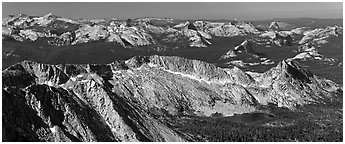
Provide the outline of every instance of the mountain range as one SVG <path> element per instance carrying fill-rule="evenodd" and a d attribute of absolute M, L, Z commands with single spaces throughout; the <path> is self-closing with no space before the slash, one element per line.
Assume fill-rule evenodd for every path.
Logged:
<path fill-rule="evenodd" d="M 329 80 L 315 76 L 310 72 L 302 68 L 292 60 L 284 60 L 275 67 L 264 73 L 247 73 L 236 67 L 229 69 L 223 69 L 201 61 L 169 56 L 159 56 L 155 55 L 141 57 L 137 56 L 125 61 L 118 61 L 104 65 L 97 64 L 79 65 L 50 65 L 27 61 L 22 62 L 5 69 L 2 74 L 3 78 L 3 139 L 11 141 L 20 139 L 30 141 L 186 141 L 183 137 L 176 132 L 165 121 L 158 119 L 167 115 L 187 115 L 210 116 L 216 113 L 228 116 L 256 111 L 259 105 L 275 104 L 279 107 L 296 108 L 296 106 L 338 100 L 337 96 L 342 90 L 341 86 Z"/>
<path fill-rule="evenodd" d="M 252 22 L 191 20 L 185 21 L 166 18 L 143 18 L 123 20 L 111 19 L 89 20 L 77 20 L 56 16 L 50 13 L 44 16 L 31 16 L 23 14 L 3 18 L 2 29 L 3 42 L 2 103 L 3 113 L 2 137 L 3 141 L 163 141 L 208 141 L 209 137 L 202 137 L 203 133 L 194 134 L 177 126 L 183 122 L 192 121 L 196 116 L 197 120 L 181 127 L 187 127 L 201 123 L 208 124 L 206 119 L 211 118 L 210 122 L 220 119 L 243 117 L 254 114 L 257 121 L 255 129 L 266 128 L 286 129 L 299 126 L 303 121 L 294 120 L 287 124 L 286 120 L 293 118 L 273 112 L 276 108 L 296 113 L 309 106 L 342 103 L 342 81 L 337 77 L 342 77 L 342 54 L 338 54 L 343 47 L 336 42 L 342 41 L 342 25 L 334 25 L 323 27 L 318 27 L 285 21 L 273 21 L 263 24 Z M 306 121 L 316 125 L 318 130 L 324 123 L 313 120 Z M 334 73 L 319 71 L 322 68 L 334 69 Z M 307 131 L 313 134 L 325 137 L 322 132 L 315 134 L 313 130 Z M 264 114 L 264 118 L 257 118 L 257 113 Z M 262 109 L 273 105 L 274 109 Z M 310 113 L 306 118 L 310 118 L 315 113 Z M 338 107 L 331 114 L 338 113 Z"/>

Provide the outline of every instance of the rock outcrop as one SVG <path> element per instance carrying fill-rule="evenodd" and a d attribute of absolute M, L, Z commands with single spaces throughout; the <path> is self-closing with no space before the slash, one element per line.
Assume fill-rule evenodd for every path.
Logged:
<path fill-rule="evenodd" d="M 319 28 L 312 30 L 306 31 L 304 32 L 304 36 L 299 42 L 299 44 L 304 44 L 309 42 L 310 43 L 318 45 L 323 44 L 328 42 L 326 39 L 332 36 L 339 37 L 337 36 L 342 35 L 343 29 L 344 28 L 334 25 L 336 26 L 332 26 L 334 27 L 329 26 L 325 28 Z"/>
<path fill-rule="evenodd" d="M 296 26 L 287 22 L 281 21 L 273 21 L 268 24 L 260 24 L 256 26 L 259 29 L 263 31 L 278 31 L 276 32 L 283 31 L 289 31 L 295 28 L 296 28 Z"/>
<path fill-rule="evenodd" d="M 272 43 L 281 47 L 282 46 L 292 46 L 294 44 L 294 40 L 292 36 L 291 37 L 292 33 L 291 31 L 278 31 L 280 32 L 274 31 L 266 31 L 259 35 L 259 37 L 264 38 L 270 38 L 270 43 Z"/>
<path fill-rule="evenodd" d="M 237 59 L 239 60 L 231 61 L 230 64 L 233 65 L 240 67 L 247 67 L 249 64 L 250 66 L 257 65 L 270 65 L 274 64 L 274 62 L 268 58 L 267 58 L 263 56 L 259 56 L 259 55 L 253 48 L 253 44 L 252 40 L 246 40 L 241 43 L 241 44 L 230 50 L 219 58 L 220 60 L 233 59 Z"/>
<path fill-rule="evenodd" d="M 339 60 L 329 57 L 327 57 L 320 53 L 316 47 L 310 42 L 311 43 L 307 43 L 300 46 L 297 52 L 299 53 L 291 59 L 306 61 L 307 60 L 318 60 L 331 63 L 331 64 Z"/>
<path fill-rule="evenodd" d="M 258 57 L 256 53 L 253 49 L 251 42 L 250 42 L 247 40 L 243 41 L 240 45 L 236 46 L 233 50 L 228 51 L 226 54 L 221 57 L 221 58 L 225 59 L 233 57 L 236 57 L 237 55 L 237 53 L 245 52 L 246 53 L 251 54 L 255 57 Z"/>
<path fill-rule="evenodd" d="M 189 41 L 191 41 L 192 42 L 188 45 L 191 47 L 206 47 L 211 44 L 209 41 L 210 38 L 211 40 L 211 35 L 208 34 L 198 29 L 194 24 L 187 21 L 187 22 L 179 24 L 173 27 L 180 31 L 177 32 L 172 34 L 174 36 L 172 37 L 177 37 L 180 35 L 187 37 Z"/>
<path fill-rule="evenodd" d="M 278 22 L 272 22 L 269 27 L 269 29 L 276 31 L 280 31 Z"/>
<path fill-rule="evenodd" d="M 263 95 L 259 94 L 257 98 L 259 102 L 264 103 L 268 102 L 277 104 L 279 106 L 287 107 L 292 108 L 296 105 L 300 105 L 320 102 L 321 103 L 330 99 L 330 97 L 323 97 L 326 95 L 333 97 L 335 97 L 336 92 L 341 89 L 337 84 L 329 80 L 324 79 L 314 75 L 311 72 L 300 67 L 295 61 L 287 59 L 281 62 L 275 67 L 264 73 L 259 75 L 252 75 L 259 86 L 266 87 L 268 91 L 264 92 Z"/>
<path fill-rule="evenodd" d="M 275 38 L 274 36 L 273 41 L 276 45 L 281 46 L 285 45 L 286 46 L 292 46 L 293 44 L 293 37 L 292 39 L 291 35 L 284 35 L 277 33 L 275 33 Z"/>

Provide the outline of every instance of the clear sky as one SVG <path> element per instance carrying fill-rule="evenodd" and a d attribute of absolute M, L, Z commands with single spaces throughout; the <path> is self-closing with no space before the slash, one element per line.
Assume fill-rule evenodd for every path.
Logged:
<path fill-rule="evenodd" d="M 41 16 L 51 12 L 55 15 L 65 17 L 77 19 L 82 18 L 86 19 L 101 18 L 112 18 L 123 19 L 143 17 L 163 17 L 179 19 L 226 19 L 251 20 L 279 18 L 305 17 L 320 18 L 342 18 L 343 10 L 343 3 L 339 2 L 320 2 L 316 3 L 310 2 L 279 2 L 275 3 L 271 2 L 199 2 L 176 2 L 178 3 L 164 2 L 161 3 L 157 2 L 112 2 L 102 2 L 98 3 L 94 2 L 87 2 L 83 3 L 77 2 L 63 2 L 59 3 L 55 2 L 33 2 L 29 3 L 17 2 L 2 2 L 2 13 L 3 17 L 12 14 L 16 14 L 23 13 L 31 15 Z"/>

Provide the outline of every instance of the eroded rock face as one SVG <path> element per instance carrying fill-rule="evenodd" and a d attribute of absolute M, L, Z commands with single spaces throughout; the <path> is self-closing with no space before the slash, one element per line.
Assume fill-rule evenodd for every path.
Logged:
<path fill-rule="evenodd" d="M 188 20 L 187 22 L 179 24 L 174 26 L 175 29 L 180 30 L 178 31 L 173 33 L 168 39 L 176 38 L 179 37 L 183 36 L 187 38 L 191 43 L 188 45 L 191 47 L 206 47 L 211 44 L 209 41 L 210 38 L 211 40 L 211 35 L 202 31 L 202 28 L 196 26 L 195 23 L 190 23 Z"/>
<path fill-rule="evenodd" d="M 258 64 L 266 65 L 270 65 L 275 63 L 270 59 L 263 56 L 259 56 L 257 52 L 253 50 L 253 40 L 246 40 L 241 43 L 241 44 L 230 50 L 219 58 L 220 60 L 233 59 L 239 59 L 241 60 L 230 61 L 231 65 L 234 65 L 240 67 L 245 67 L 248 65 L 260 65 Z"/>
<path fill-rule="evenodd" d="M 91 26 L 85 25 L 87 26 L 82 27 L 75 32 L 76 34 L 76 39 L 72 44 L 82 43 L 86 43 L 90 41 L 97 41 L 103 39 L 104 39 L 109 36 L 108 35 L 107 31 L 103 27 L 99 26 Z"/>
<path fill-rule="evenodd" d="M 161 120 L 160 117 L 182 115 L 194 115 L 209 116 L 215 113 L 220 113 L 227 116 L 255 111 L 257 106 L 272 103 L 279 106 L 293 109 L 298 105 L 321 102 L 327 99 L 334 99 L 337 92 L 342 91 L 341 87 L 332 81 L 320 78 L 308 71 L 299 67 L 296 62 L 289 60 L 282 61 L 277 66 L 262 74 L 256 73 L 246 73 L 237 67 L 224 69 L 205 62 L 173 56 L 138 56 L 125 61 L 119 61 L 104 65 L 98 64 L 76 65 L 49 65 L 26 61 L 12 66 L 3 71 L 3 141 L 10 141 L 186 141 L 169 126 L 168 122 Z"/>
<path fill-rule="evenodd" d="M 233 50 L 229 51 L 224 55 L 221 57 L 224 59 L 232 57 L 236 57 L 237 55 L 237 53 L 245 52 L 246 53 L 251 54 L 257 57 L 259 57 L 256 54 L 256 53 L 253 49 L 251 42 L 247 40 L 246 40 L 244 41 L 240 44 L 241 45 L 236 46 Z"/>
<path fill-rule="evenodd" d="M 269 91 L 264 92 L 264 95 L 257 97 L 261 103 L 265 103 L 264 101 L 277 104 L 279 106 L 287 107 L 292 108 L 297 105 L 302 105 L 304 104 L 321 102 L 324 100 L 329 100 L 329 98 L 334 97 L 338 90 L 341 90 L 340 86 L 332 81 L 321 78 L 314 75 L 309 71 L 302 68 L 294 61 L 289 59 L 281 62 L 275 67 L 264 73 L 260 75 L 253 75 L 255 80 L 261 87 L 265 87 Z M 331 97 L 323 97 L 326 95 Z"/>
<path fill-rule="evenodd" d="M 283 21 L 272 21 L 271 23 L 267 24 L 261 24 L 257 25 L 257 29 L 258 27 L 259 29 L 267 31 L 267 30 L 276 31 L 289 31 L 297 27 L 293 25 Z"/>
<path fill-rule="evenodd" d="M 307 43 L 299 47 L 299 52 L 301 52 L 291 59 L 305 60 L 310 59 L 312 59 L 320 60 L 324 59 L 324 56 L 320 54 L 316 48 L 311 44 L 309 43 Z"/>
<path fill-rule="evenodd" d="M 269 29 L 279 31 L 279 26 L 277 22 L 272 22 L 269 27 Z"/>
<path fill-rule="evenodd" d="M 321 53 L 319 51 L 316 47 L 320 47 L 320 45 L 315 44 L 314 41 L 310 41 L 310 42 L 300 45 L 297 51 L 298 54 L 292 58 L 291 59 L 306 61 L 307 60 L 317 60 L 326 62 L 332 64 L 336 63 L 338 60 L 338 59 L 330 57 L 327 57 Z"/>
<path fill-rule="evenodd" d="M 257 34 L 258 32 L 258 31 L 251 23 L 247 23 L 241 22 L 234 24 L 230 23 L 226 23 L 208 22 L 204 22 L 202 25 L 202 29 L 206 32 L 219 37 L 229 37 L 238 36 L 242 36 L 250 34 Z"/>
<path fill-rule="evenodd" d="M 294 40 L 292 36 L 290 35 L 294 34 L 294 31 L 268 31 L 261 33 L 259 36 L 259 37 L 264 38 L 270 38 L 271 40 L 270 44 L 271 43 L 274 43 L 276 45 L 281 46 L 279 47 L 286 46 L 292 46 L 294 44 Z"/>
<path fill-rule="evenodd" d="M 336 26 L 332 26 L 334 27 L 329 26 L 325 28 L 318 28 L 313 30 L 305 31 L 304 33 L 304 37 L 299 41 L 299 45 L 300 44 L 310 43 L 318 45 L 323 44 L 329 42 L 326 40 L 325 39 L 332 36 L 339 37 L 337 36 L 342 35 L 343 29 L 342 27 L 339 27 L 335 25 Z"/>
<path fill-rule="evenodd" d="M 274 36 L 273 41 L 276 45 L 281 46 L 292 46 L 293 44 L 293 37 L 292 39 L 291 35 L 284 35 L 277 33 L 275 33 L 275 38 Z"/>

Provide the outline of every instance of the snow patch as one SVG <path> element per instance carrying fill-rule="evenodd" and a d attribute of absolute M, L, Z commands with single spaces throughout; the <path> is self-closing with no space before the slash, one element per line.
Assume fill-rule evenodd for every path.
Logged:
<path fill-rule="evenodd" d="M 122 72 L 120 70 L 116 71 L 112 70 L 112 73 L 115 74 L 120 74 Z"/>
<path fill-rule="evenodd" d="M 46 84 L 49 86 L 53 86 L 53 83 L 50 81 L 49 80 Z"/>
<path fill-rule="evenodd" d="M 158 65 L 157 64 L 149 63 L 148 62 L 148 66 L 153 67 L 158 67 Z"/>
<path fill-rule="evenodd" d="M 50 130 L 52 133 L 56 133 L 56 130 L 57 126 L 52 126 L 54 127 L 50 128 Z"/>
<path fill-rule="evenodd" d="M 247 63 L 248 65 L 253 66 L 260 65 L 260 63 L 259 62 L 255 62 L 253 63 Z"/>
<path fill-rule="evenodd" d="M 57 18 L 58 20 L 63 21 L 74 24 L 79 24 L 79 23 L 70 19 L 64 18 Z"/>
<path fill-rule="evenodd" d="M 212 83 L 211 82 L 204 79 L 201 79 L 197 77 L 192 75 L 186 74 L 179 72 L 175 72 L 170 70 L 164 69 L 163 70 L 165 71 L 173 74 L 180 75 L 183 77 L 186 77 L 191 79 L 196 80 L 200 82 L 203 81 L 207 83 L 208 84 Z"/>
<path fill-rule="evenodd" d="M 127 70 L 127 71 L 130 75 L 134 75 L 134 72 L 131 70 Z"/>

